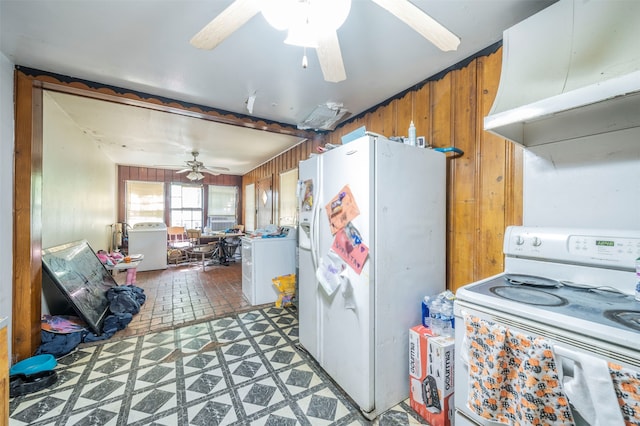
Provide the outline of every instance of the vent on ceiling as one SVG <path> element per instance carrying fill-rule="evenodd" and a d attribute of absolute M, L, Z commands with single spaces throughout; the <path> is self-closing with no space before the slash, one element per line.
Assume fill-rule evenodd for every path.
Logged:
<path fill-rule="evenodd" d="M 315 109 L 311 113 L 307 118 L 297 125 L 298 129 L 305 130 L 311 129 L 318 130 L 334 130 L 338 123 L 350 115 L 349 111 L 344 108 L 342 104 L 328 102 L 326 105 L 320 105 Z"/>

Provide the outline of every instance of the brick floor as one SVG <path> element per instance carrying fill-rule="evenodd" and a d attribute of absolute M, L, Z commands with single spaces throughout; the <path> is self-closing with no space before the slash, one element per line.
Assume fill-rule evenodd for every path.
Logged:
<path fill-rule="evenodd" d="M 242 294 L 242 283 L 241 262 L 233 262 L 226 266 L 207 266 L 204 272 L 201 263 L 171 265 L 165 270 L 137 272 L 136 286 L 143 288 L 147 299 L 140 312 L 134 316 L 132 321 L 125 329 L 118 332 L 114 337 L 122 337 L 145 334 L 195 322 L 205 321 L 232 313 L 254 309 Z M 127 273 L 120 273 L 115 277 L 117 282 L 122 284 Z"/>

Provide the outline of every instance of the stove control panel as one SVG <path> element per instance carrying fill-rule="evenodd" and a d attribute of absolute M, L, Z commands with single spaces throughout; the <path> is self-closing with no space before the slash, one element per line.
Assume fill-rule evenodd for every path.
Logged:
<path fill-rule="evenodd" d="M 640 258 L 640 230 L 617 230 L 569 228 L 527 227 L 521 226 L 507 227 L 504 240 L 504 252 L 506 256 L 522 257 L 559 262 L 576 263 L 634 270 L 636 258 Z"/>

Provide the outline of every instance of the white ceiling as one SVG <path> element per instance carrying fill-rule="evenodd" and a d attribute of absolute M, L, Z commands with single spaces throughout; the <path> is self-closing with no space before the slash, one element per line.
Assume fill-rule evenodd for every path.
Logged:
<path fill-rule="evenodd" d="M 222 167 L 229 170 L 221 173 L 236 175 L 243 175 L 277 154 L 287 150 L 302 139 L 292 136 L 223 124 L 197 118 L 133 106 L 129 106 L 57 92 L 46 91 L 45 108 L 56 105 L 62 109 L 67 116 L 79 126 L 84 133 L 95 141 L 104 154 L 118 164 L 133 165 L 159 168 L 182 169 L 186 167 L 185 161 L 194 159 L 190 154 L 193 150 L 199 152 L 198 160 L 213 169 Z"/>
<path fill-rule="evenodd" d="M 309 68 L 301 68 L 302 48 L 283 44 L 286 33 L 271 29 L 261 15 L 257 15 L 212 51 L 198 50 L 189 44 L 190 38 L 230 4 L 232 0 L 99 0 L 85 1 L 63 0 L 0 0 L 0 51 L 15 64 L 282 123 L 296 125 L 309 115 L 316 106 L 331 102 L 340 103 L 355 115 L 434 75 L 500 40 L 504 30 L 550 4 L 556 0 L 415 0 L 411 1 L 461 38 L 461 44 L 456 52 L 442 52 L 403 23 L 369 0 L 354 0 L 347 21 L 337 32 L 348 79 L 339 83 L 325 83 L 314 52 L 308 52 Z M 242 174 L 299 142 L 299 138 L 269 133 L 170 114 L 52 93 L 53 100 L 117 163 L 146 166 L 183 165 L 194 148 L 202 153 L 199 159 L 207 165 L 228 167 L 232 174 Z M 246 110 L 246 100 L 253 93 L 256 97 L 252 115 Z"/>

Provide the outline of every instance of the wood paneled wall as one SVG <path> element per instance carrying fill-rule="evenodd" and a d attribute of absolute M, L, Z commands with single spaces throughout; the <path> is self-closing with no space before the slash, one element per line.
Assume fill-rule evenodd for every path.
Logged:
<path fill-rule="evenodd" d="M 126 208 L 125 197 L 126 193 L 125 188 L 125 184 L 127 180 L 154 182 L 165 182 L 165 206 L 170 206 L 170 183 L 194 183 L 193 182 L 186 178 L 186 174 L 178 174 L 176 170 L 172 170 L 118 165 L 118 222 L 125 222 L 125 206 Z M 239 188 L 238 195 L 238 203 L 236 215 L 240 219 L 242 208 L 242 177 L 234 175 L 220 175 L 216 176 L 205 173 L 205 178 L 195 183 L 198 184 L 207 185 L 236 186 Z M 208 202 L 208 192 L 203 193 L 203 201 L 205 216 L 203 226 L 206 226 L 206 218 Z M 165 211 L 165 223 L 170 227 L 170 213 L 167 208 Z"/>
<path fill-rule="evenodd" d="M 279 195 L 280 181 L 280 173 L 288 171 L 298 167 L 299 161 L 308 158 L 311 153 L 316 151 L 317 148 L 325 144 L 327 139 L 326 134 L 318 134 L 312 139 L 308 139 L 289 150 L 248 173 L 242 177 L 242 183 L 243 193 L 246 186 L 253 183 L 257 185 L 258 181 L 266 177 L 272 177 L 273 187 L 273 210 L 272 214 L 274 222 L 278 216 Z M 246 223 L 243 209 L 242 216 L 242 223 Z M 256 201 L 256 207 L 259 202 Z"/>
<path fill-rule="evenodd" d="M 501 48 L 496 53 L 474 59 L 465 67 L 451 71 L 438 80 L 430 81 L 351 120 L 330 133 L 311 141 L 307 141 L 264 164 L 243 177 L 243 187 L 266 176 L 273 176 L 276 195 L 279 187 L 278 177 L 281 172 L 294 168 L 322 143 L 339 144 L 342 136 L 362 126 L 371 131 L 388 136 L 406 136 L 412 118 L 416 127 L 418 136 L 424 136 L 431 147 L 456 147 L 465 151 L 463 156 L 450 156 L 447 161 L 447 288 L 454 291 L 461 286 L 503 271 L 502 242 L 506 226 L 522 224 L 522 150 L 517 146 L 483 130 L 483 117 L 488 114 L 497 90 L 501 66 Z M 426 175 L 422 183 L 426 189 L 430 185 Z"/>

